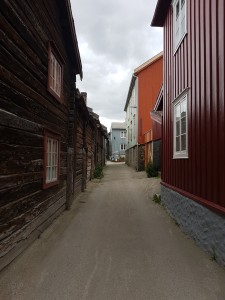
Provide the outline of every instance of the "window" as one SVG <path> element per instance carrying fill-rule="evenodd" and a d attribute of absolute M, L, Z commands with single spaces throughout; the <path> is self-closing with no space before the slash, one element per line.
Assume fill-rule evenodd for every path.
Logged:
<path fill-rule="evenodd" d="M 120 144 L 120 150 L 125 150 L 126 147 L 125 144 Z"/>
<path fill-rule="evenodd" d="M 44 173 L 43 188 L 47 188 L 54 185 L 58 184 L 59 180 L 59 168 L 60 148 L 60 143 L 59 136 L 47 130 L 45 130 L 44 135 Z"/>
<path fill-rule="evenodd" d="M 120 134 L 120 138 L 126 138 L 126 131 L 121 131 Z"/>
<path fill-rule="evenodd" d="M 63 80 L 63 64 L 58 51 L 52 42 L 50 43 L 49 44 L 49 50 L 48 57 L 49 55 L 48 70 L 48 89 L 51 94 L 61 102 L 62 102 L 62 98 Z"/>
<path fill-rule="evenodd" d="M 186 0 L 174 0 L 173 4 L 174 18 L 174 50 L 176 51 L 182 41 L 184 37 L 187 32 L 186 19 Z"/>
<path fill-rule="evenodd" d="M 174 113 L 174 153 L 173 158 L 188 158 L 188 143 L 187 136 L 188 132 L 187 119 L 187 92 L 186 90 L 174 101 L 173 105 Z"/>

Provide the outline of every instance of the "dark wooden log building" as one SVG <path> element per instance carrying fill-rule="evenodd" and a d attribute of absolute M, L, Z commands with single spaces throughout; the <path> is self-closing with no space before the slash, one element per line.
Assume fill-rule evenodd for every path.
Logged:
<path fill-rule="evenodd" d="M 0 55 L 0 201 L 0 270 L 4 267 L 29 245 L 65 208 L 70 206 L 76 193 L 76 189 L 84 190 L 86 183 L 86 168 L 88 157 L 83 139 L 86 134 L 86 124 L 92 128 L 96 127 L 94 121 L 88 123 L 90 117 L 88 110 L 79 108 L 76 87 L 76 75 L 82 76 L 82 67 L 73 19 L 69 0 L 57 0 L 51 1 L 43 0 L 30 2 L 26 0 L 2 0 L 0 7 L 1 16 L 0 21 L 1 34 Z M 92 131 L 91 136 L 88 140 L 88 144 L 92 144 Z M 92 175 L 88 170 L 88 179 Z"/>

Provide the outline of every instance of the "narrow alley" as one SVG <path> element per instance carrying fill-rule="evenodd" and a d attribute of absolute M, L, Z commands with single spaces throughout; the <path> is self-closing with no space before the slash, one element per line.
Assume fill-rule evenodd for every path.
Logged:
<path fill-rule="evenodd" d="M 225 300 L 225 270 L 221 267 L 196 245 L 193 240 L 184 234 L 162 207 L 152 201 L 152 195 L 159 192 L 159 179 L 147 179 L 145 172 L 136 172 L 124 164 L 111 163 L 104 168 L 104 179 L 90 182 L 86 191 L 79 196 L 79 207 L 74 207 L 69 211 L 64 212 L 33 244 L 0 273 L 0 300 L 45 300 L 49 299 L 105 300 L 196 300 Z"/>

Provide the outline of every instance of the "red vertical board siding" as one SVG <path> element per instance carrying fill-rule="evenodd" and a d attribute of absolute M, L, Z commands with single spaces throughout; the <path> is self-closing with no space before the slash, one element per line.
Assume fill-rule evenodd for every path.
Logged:
<path fill-rule="evenodd" d="M 205 114 L 206 138 L 206 150 L 205 148 L 206 153 L 207 167 L 206 172 L 207 178 L 206 182 L 207 190 L 207 196 L 205 196 L 210 198 L 208 199 L 212 199 L 212 190 L 210 174 L 211 158 L 211 154 L 210 156 L 211 150 L 211 47 L 210 43 L 211 31 L 211 18 L 210 1 L 212 0 L 206 0 L 205 3 L 205 29 L 206 31 L 205 38 L 206 60 L 206 62 L 207 60 L 205 72 L 206 70 L 206 81 L 205 102 L 205 107 L 206 111 Z"/>
<path fill-rule="evenodd" d="M 224 91 L 225 79 L 224 68 L 225 64 L 224 57 L 224 42 L 225 38 L 224 33 L 225 28 L 224 19 L 224 15 L 225 5 L 223 0 L 191 0 L 187 2 L 187 24 L 188 32 L 178 50 L 174 54 L 173 45 L 173 20 L 172 9 L 170 6 L 164 25 L 164 97 L 163 120 L 163 158 L 162 177 L 164 182 L 172 186 L 199 198 L 212 204 L 217 204 L 225 208 L 225 178 L 224 174 L 225 160 L 225 128 L 224 115 L 225 111 L 224 102 Z M 189 159 L 173 159 L 173 107 L 172 102 L 185 88 L 189 88 L 188 105 L 188 141 Z"/>
<path fill-rule="evenodd" d="M 225 35 L 224 33 L 225 23 L 224 0 L 219 0 L 218 7 L 218 58 L 219 56 L 218 62 L 219 66 L 218 67 L 218 71 L 219 95 L 218 99 L 219 103 L 218 120 L 218 126 L 219 128 L 218 133 L 219 135 L 218 140 L 220 141 L 218 157 L 219 157 L 219 172 L 220 176 L 218 177 L 219 189 L 219 204 L 225 206 L 225 173 L 224 169 L 225 163 L 225 124 L 224 117 L 225 113 L 224 98 L 225 74 L 224 65 L 225 67 L 225 62 L 224 58 L 225 54 Z"/>
<path fill-rule="evenodd" d="M 200 62 L 199 62 L 201 67 L 200 82 L 201 83 L 200 88 L 200 101 L 201 105 L 200 124 L 200 135 L 199 140 L 201 144 L 201 169 L 203 174 L 206 174 L 207 170 L 206 149 L 206 126 L 205 122 L 206 108 L 205 110 L 206 104 L 205 98 L 206 84 L 206 75 L 205 77 L 206 70 L 206 66 L 205 37 L 206 33 L 205 28 L 205 19 L 204 15 L 205 7 L 205 2 L 201 1 L 199 11 L 200 9 L 199 27 L 201 31 L 199 42 L 200 42 Z M 201 194 L 203 198 L 205 198 L 207 194 L 207 183 L 206 176 L 201 176 Z"/>

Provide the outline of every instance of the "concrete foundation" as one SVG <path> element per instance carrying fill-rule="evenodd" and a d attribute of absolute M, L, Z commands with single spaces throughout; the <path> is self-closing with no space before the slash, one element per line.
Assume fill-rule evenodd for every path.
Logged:
<path fill-rule="evenodd" d="M 220 263 L 225 266 L 225 217 L 219 215 L 201 205 L 186 197 L 162 185 L 161 188 L 161 196 L 162 202 L 165 206 L 169 213 L 177 222 L 186 233 L 193 237 L 200 246 L 211 254 L 212 258 L 216 259 Z"/>

